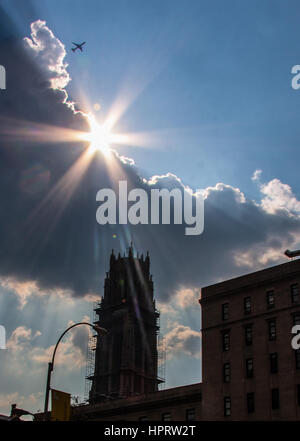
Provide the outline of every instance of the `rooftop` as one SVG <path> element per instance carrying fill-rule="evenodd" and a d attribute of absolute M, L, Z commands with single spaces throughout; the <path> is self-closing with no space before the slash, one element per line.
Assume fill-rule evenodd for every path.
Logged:
<path fill-rule="evenodd" d="M 249 286 L 266 284 L 279 279 L 287 278 L 291 276 L 296 273 L 300 273 L 300 259 L 296 259 L 283 264 L 278 265 L 261 270 L 238 277 L 234 278 L 212 285 L 207 286 L 202 288 L 201 293 L 201 300 L 220 294 L 234 292 L 241 289 Z"/>

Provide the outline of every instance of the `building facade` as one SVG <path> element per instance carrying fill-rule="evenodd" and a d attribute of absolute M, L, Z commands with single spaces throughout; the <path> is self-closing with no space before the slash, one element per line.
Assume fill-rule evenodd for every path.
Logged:
<path fill-rule="evenodd" d="M 300 353 L 292 348 L 291 343 L 292 336 L 291 331 L 293 325 L 300 324 L 300 299 L 299 295 L 300 277 L 300 260 L 295 260 L 290 262 L 210 286 L 203 288 L 200 302 L 202 310 L 202 353 L 203 383 L 202 418 L 213 420 L 231 419 L 236 420 L 300 420 Z"/>
<path fill-rule="evenodd" d="M 193 421 L 201 419 L 201 383 L 158 391 L 141 395 L 127 397 L 126 399 L 112 399 L 92 405 L 77 406 L 72 408 L 72 420 L 80 420 L 97 421 L 97 420 L 112 421 Z"/>
<path fill-rule="evenodd" d="M 146 257 L 134 257 L 132 246 L 125 257 L 117 256 L 112 252 L 110 259 L 110 268 L 105 280 L 104 295 L 100 305 L 96 311 L 98 318 L 97 323 L 108 330 L 108 335 L 98 337 L 95 358 L 95 367 L 90 394 L 90 403 L 94 404 L 109 398 L 122 398 L 154 392 L 158 391 L 158 385 L 162 380 L 157 377 L 157 337 L 159 329 L 158 322 L 159 314 L 155 306 L 152 277 L 150 273 L 150 259 L 148 253 Z"/>

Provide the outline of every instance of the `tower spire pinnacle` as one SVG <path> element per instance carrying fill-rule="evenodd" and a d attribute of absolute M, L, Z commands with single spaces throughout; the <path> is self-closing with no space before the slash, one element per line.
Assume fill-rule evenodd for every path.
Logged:
<path fill-rule="evenodd" d="M 98 317 L 98 322 L 109 331 L 107 335 L 98 339 L 95 354 L 95 367 L 90 394 L 90 402 L 95 403 L 101 401 L 103 396 L 110 395 L 124 397 L 153 392 L 157 391 L 160 380 L 157 376 L 157 342 L 158 320 L 159 314 L 155 308 L 155 303 L 153 297 L 153 283 L 149 273 L 150 258 L 148 252 L 145 262 L 139 260 L 133 265 L 128 263 L 128 256 L 133 258 L 133 246 L 131 241 L 128 254 L 122 258 L 119 253 L 117 260 L 113 249 L 110 258 L 110 269 L 105 279 L 104 294 L 101 304 L 96 310 Z M 141 322 L 148 326 L 141 326 Z M 140 328 L 145 329 L 143 333 Z"/>
<path fill-rule="evenodd" d="M 131 240 L 130 245 L 128 249 L 128 255 L 129 257 L 133 257 L 133 245 Z"/>

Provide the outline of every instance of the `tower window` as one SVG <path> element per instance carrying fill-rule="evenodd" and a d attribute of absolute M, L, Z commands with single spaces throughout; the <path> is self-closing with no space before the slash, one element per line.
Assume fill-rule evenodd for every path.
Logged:
<path fill-rule="evenodd" d="M 249 378 L 253 378 L 254 373 L 253 366 L 253 360 L 254 359 L 250 358 L 246 360 L 246 377 Z"/>
<path fill-rule="evenodd" d="M 272 409 L 274 410 L 279 409 L 280 405 L 279 398 L 279 389 L 277 388 L 275 388 L 271 390 L 272 405 Z"/>
<path fill-rule="evenodd" d="M 250 314 L 251 312 L 251 297 L 247 297 L 245 298 L 244 299 L 244 313 L 246 314 Z"/>
<path fill-rule="evenodd" d="M 196 413 L 195 408 L 189 408 L 191 409 L 186 409 L 186 421 L 194 421 L 196 418 Z"/>
<path fill-rule="evenodd" d="M 231 378 L 231 372 L 230 363 L 228 362 L 223 365 L 223 382 L 225 383 L 229 383 Z"/>
<path fill-rule="evenodd" d="M 291 287 L 291 297 L 292 303 L 298 303 L 299 301 L 299 290 L 298 283 L 294 284 L 292 284 Z"/>
<path fill-rule="evenodd" d="M 229 303 L 226 303 L 222 304 L 222 320 L 228 320 L 229 316 Z"/>
<path fill-rule="evenodd" d="M 162 421 L 171 421 L 171 413 L 167 412 L 169 413 L 163 413 L 162 416 Z"/>
<path fill-rule="evenodd" d="M 251 393 L 247 393 L 247 409 L 248 413 L 253 413 L 255 410 L 255 405 L 254 394 L 252 391 Z"/>
<path fill-rule="evenodd" d="M 268 322 L 269 332 L 269 339 L 270 341 L 275 340 L 276 340 L 276 321 L 277 320 L 273 319 Z"/>
<path fill-rule="evenodd" d="M 299 313 L 295 313 L 294 315 L 293 313 L 293 326 L 298 325 L 300 325 L 300 315 Z"/>
<path fill-rule="evenodd" d="M 230 397 L 226 396 L 228 397 L 224 397 L 224 416 L 230 416 L 231 414 L 231 401 Z"/>
<path fill-rule="evenodd" d="M 275 305 L 275 301 L 274 292 L 275 291 L 271 290 L 269 291 L 268 291 L 266 295 L 267 303 L 267 308 L 270 309 L 274 307 Z"/>
<path fill-rule="evenodd" d="M 278 357 L 277 353 L 271 353 L 270 356 L 270 373 L 277 373 L 278 371 Z"/>
<path fill-rule="evenodd" d="M 230 349 L 230 335 L 229 331 L 225 331 L 222 333 L 223 343 L 223 351 L 229 351 Z"/>
<path fill-rule="evenodd" d="M 245 343 L 247 346 L 252 345 L 252 325 L 246 325 L 244 329 L 245 329 Z"/>

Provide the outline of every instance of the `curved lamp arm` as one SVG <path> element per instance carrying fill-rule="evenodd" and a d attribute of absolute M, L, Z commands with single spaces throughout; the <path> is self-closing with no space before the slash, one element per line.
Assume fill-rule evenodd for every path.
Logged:
<path fill-rule="evenodd" d="M 54 349 L 52 358 L 51 362 L 48 363 L 48 371 L 46 389 L 45 401 L 44 412 L 44 419 L 47 419 L 47 417 L 49 397 L 51 378 L 51 373 L 53 370 L 54 366 L 54 362 L 57 349 L 60 342 L 66 333 L 71 329 L 77 326 L 82 325 L 87 325 L 93 328 L 98 334 L 99 335 L 105 335 L 109 332 L 106 329 L 101 327 L 96 324 L 92 324 L 87 322 L 81 322 L 73 324 L 69 327 L 62 333 L 57 342 Z"/>
<path fill-rule="evenodd" d="M 98 334 L 99 335 L 105 335 L 109 332 L 104 328 L 100 327 L 101 326 L 90 324 L 92 323 L 84 322 L 80 322 L 75 324 L 74 324 L 67 328 L 61 335 L 58 340 L 54 349 L 51 364 L 51 370 L 53 370 L 54 362 L 55 357 L 58 346 L 60 342 L 66 333 L 71 329 L 77 326 L 82 325 L 87 325 L 93 328 Z"/>

